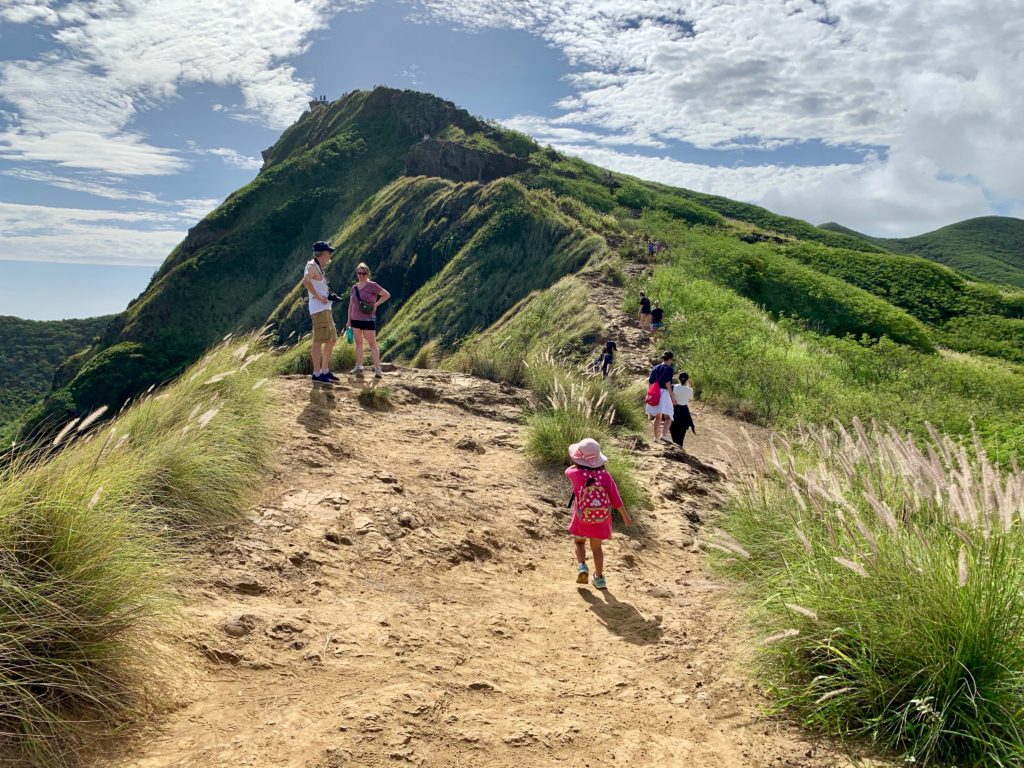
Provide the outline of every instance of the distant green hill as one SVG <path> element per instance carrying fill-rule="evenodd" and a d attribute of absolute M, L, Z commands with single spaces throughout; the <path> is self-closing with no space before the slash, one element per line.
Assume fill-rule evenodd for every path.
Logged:
<path fill-rule="evenodd" d="M 865 235 L 833 222 L 821 225 L 821 229 L 861 240 L 892 252 L 921 257 L 950 267 L 978 280 L 1024 288 L 1024 220 L 1008 217 L 988 216 L 967 220 L 918 236 L 907 238 L 877 238 Z"/>
<path fill-rule="evenodd" d="M 55 375 L 55 390 L 26 416 L 25 430 L 51 425 L 105 403 L 116 406 L 145 388 L 173 376 L 226 334 L 270 326 L 281 344 L 308 332 L 310 323 L 299 279 L 313 241 L 327 238 L 339 247 L 327 274 L 335 291 L 345 294 L 357 263 L 365 260 L 393 297 L 382 312 L 382 345 L 390 359 L 409 359 L 427 344 L 437 356 L 451 355 L 469 338 L 480 339 L 513 308 L 547 306 L 545 297 L 558 283 L 577 307 L 583 284 L 561 281 L 579 271 L 601 270 L 621 280 L 622 259 L 644 259 L 643 236 L 649 234 L 672 244 L 672 261 L 686 274 L 753 304 L 780 322 L 817 336 L 873 344 L 885 338 L 914 353 L 932 356 L 941 347 L 1000 359 L 999 365 L 1024 362 L 1024 294 L 974 282 L 932 261 L 892 252 L 888 245 L 848 231 L 830 231 L 747 204 L 617 174 L 540 146 L 528 137 L 481 120 L 429 94 L 381 88 L 313 106 L 264 153 L 265 165 L 256 178 L 195 226 L 168 257 L 145 292 L 106 327 L 97 343 L 70 357 Z M 559 306 L 528 315 L 575 327 Z M 562 337 L 532 326 L 516 336 Z"/>
<path fill-rule="evenodd" d="M 0 446 L 9 445 L 18 422 L 27 408 L 47 394 L 50 390 L 55 372 L 68 356 L 91 343 L 111 320 L 113 316 L 55 321 L 32 321 L 9 316 L 0 316 Z"/>

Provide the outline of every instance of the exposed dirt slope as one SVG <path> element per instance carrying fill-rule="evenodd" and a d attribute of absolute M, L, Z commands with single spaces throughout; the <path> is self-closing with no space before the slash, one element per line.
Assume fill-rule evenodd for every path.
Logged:
<path fill-rule="evenodd" d="M 846 766 L 846 759 L 811 743 L 797 730 L 761 717 L 762 700 L 745 672 L 739 615 L 693 548 L 693 536 L 714 506 L 729 466 L 677 461 L 651 448 L 638 453 L 641 471 L 655 489 L 656 511 L 636 515 L 642 526 L 609 542 L 606 568 L 610 589 L 604 593 L 574 584 L 572 545 L 565 532 L 567 484 L 560 474 L 537 470 L 521 456 L 523 392 L 453 373 L 402 370 L 385 376 L 396 409 L 386 415 L 366 410 L 356 400 L 363 383 L 353 379 L 329 389 L 295 377 L 277 382 L 282 429 L 278 470 L 248 523 L 197 546 L 191 577 L 186 577 L 195 629 L 186 641 L 195 675 L 183 675 L 182 706 L 107 765 L 119 768 L 170 766 L 440 766 L 792 766 Z M 711 432 L 702 430 L 691 451 L 711 450 Z"/>

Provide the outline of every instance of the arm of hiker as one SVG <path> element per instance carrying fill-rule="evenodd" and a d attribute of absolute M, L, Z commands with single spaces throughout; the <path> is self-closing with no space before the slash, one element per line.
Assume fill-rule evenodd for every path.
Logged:
<path fill-rule="evenodd" d="M 308 269 L 303 278 L 302 284 L 307 290 L 311 296 L 322 302 L 326 302 L 327 298 L 320 295 L 316 290 L 312 283 L 312 280 Z"/>
<path fill-rule="evenodd" d="M 385 289 L 381 288 L 375 306 L 379 306 L 389 299 L 391 298 L 391 294 Z"/>
<path fill-rule="evenodd" d="M 624 507 L 622 507 L 617 509 L 621 516 L 626 527 L 631 527 L 633 523 L 632 519 Z"/>

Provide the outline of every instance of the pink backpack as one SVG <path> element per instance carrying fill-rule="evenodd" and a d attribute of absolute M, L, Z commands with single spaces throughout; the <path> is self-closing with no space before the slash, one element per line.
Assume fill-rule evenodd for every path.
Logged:
<path fill-rule="evenodd" d="M 583 470 L 587 479 L 583 487 L 576 496 L 575 501 L 577 514 L 583 523 L 602 523 L 609 519 L 612 503 L 607 490 L 589 471 Z"/>

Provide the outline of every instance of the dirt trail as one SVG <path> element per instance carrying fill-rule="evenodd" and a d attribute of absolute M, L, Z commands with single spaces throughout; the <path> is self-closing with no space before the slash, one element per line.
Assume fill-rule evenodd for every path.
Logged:
<path fill-rule="evenodd" d="M 276 474 L 246 523 L 197 547 L 191 591 L 192 636 L 186 639 L 195 674 L 183 684 L 181 708 L 161 719 L 142 740 L 105 762 L 108 768 L 194 766 L 323 768 L 412 764 L 426 766 L 783 766 L 811 768 L 849 765 L 848 760 L 790 727 L 760 715 L 764 703 L 751 680 L 739 615 L 692 545 L 735 468 L 717 456 L 725 442 L 743 440 L 739 424 L 699 406 L 692 459 L 674 449 L 638 450 L 639 471 L 654 489 L 655 511 L 637 513 L 638 531 L 616 536 L 606 549 L 607 592 L 574 584 L 572 543 L 565 532 L 567 484 L 558 472 L 539 471 L 522 457 L 524 392 L 457 374 L 403 369 L 384 377 L 395 407 L 388 415 L 365 410 L 356 399 L 365 382 L 351 378 L 334 387 L 312 386 L 306 378 L 285 378 L 276 383 L 282 432 Z"/>

